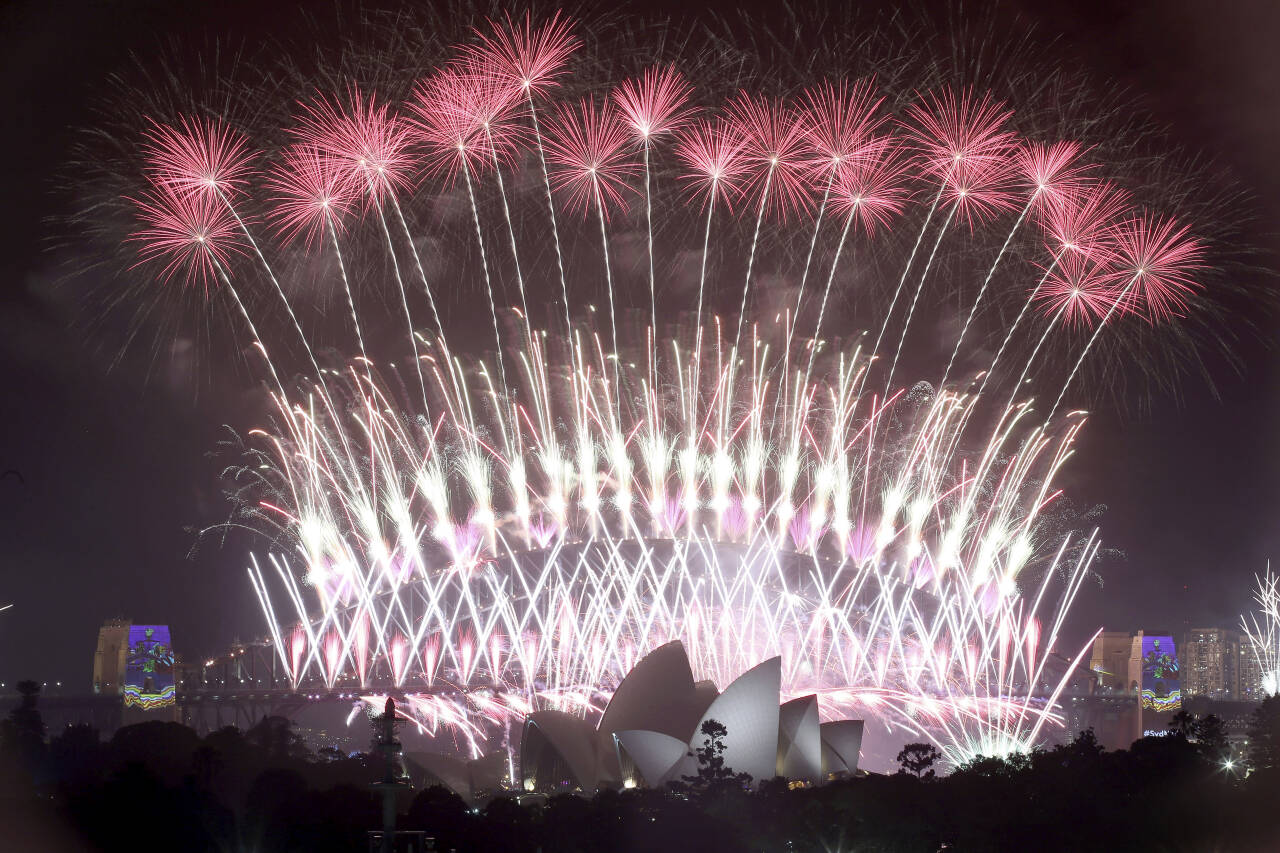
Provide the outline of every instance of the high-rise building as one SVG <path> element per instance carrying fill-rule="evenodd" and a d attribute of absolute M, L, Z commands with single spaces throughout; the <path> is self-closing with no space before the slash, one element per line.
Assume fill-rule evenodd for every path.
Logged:
<path fill-rule="evenodd" d="M 1182 680 L 1184 693 L 1188 696 L 1203 696 L 1213 699 L 1238 699 L 1240 687 L 1239 672 L 1240 648 L 1240 633 L 1231 629 L 1217 628 L 1191 628 L 1184 638 L 1182 646 Z"/>
<path fill-rule="evenodd" d="M 1261 698 L 1261 670 L 1250 648 L 1248 640 L 1240 631 L 1229 628 L 1194 628 L 1189 630 L 1182 643 L 1183 691 L 1187 696 L 1204 696 L 1211 699 L 1234 701 L 1255 701 Z"/>
<path fill-rule="evenodd" d="M 1263 687 L 1263 667 L 1254 652 L 1248 638 L 1242 634 L 1238 667 L 1239 675 L 1240 701 L 1259 702 L 1266 696 Z"/>

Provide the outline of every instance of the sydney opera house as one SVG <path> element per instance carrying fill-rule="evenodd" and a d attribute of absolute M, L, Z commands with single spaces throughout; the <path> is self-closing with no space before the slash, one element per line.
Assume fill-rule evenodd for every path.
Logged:
<path fill-rule="evenodd" d="M 774 656 L 744 673 L 721 691 L 710 681 L 695 682 L 685 648 L 679 640 L 660 646 L 639 661 L 619 684 L 597 725 L 566 712 L 551 710 L 534 711 L 525 722 L 519 757 L 519 787 L 526 792 L 547 794 L 577 792 L 589 795 L 604 788 L 662 787 L 698 773 L 694 750 L 702 744 L 701 725 L 714 719 L 726 727 L 724 765 L 734 773 L 748 773 L 755 782 L 782 776 L 790 781 L 815 784 L 849 775 L 857 771 L 863 731 L 863 720 L 820 721 L 816 694 L 781 702 L 781 659 Z M 492 756 L 466 763 L 445 756 L 420 754 L 408 756 L 423 771 L 424 781 L 446 785 L 466 799 L 477 799 L 498 780 L 485 778 L 505 769 Z"/>

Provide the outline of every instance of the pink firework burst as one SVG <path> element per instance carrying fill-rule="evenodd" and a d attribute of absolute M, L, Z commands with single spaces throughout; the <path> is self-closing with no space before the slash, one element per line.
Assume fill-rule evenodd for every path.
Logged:
<path fill-rule="evenodd" d="M 378 103 L 375 96 L 364 97 L 354 85 L 349 91 L 345 104 L 335 99 L 321 99 L 304 107 L 305 113 L 294 133 L 300 140 L 336 161 L 353 183 L 375 204 L 391 193 L 412 189 L 418 159 L 410 149 L 413 134 L 407 123 L 392 113 L 388 105 Z"/>
<path fill-rule="evenodd" d="M 959 92 L 948 90 L 939 93 L 932 93 L 908 107 L 905 129 L 917 152 L 922 168 L 944 184 L 955 180 L 970 184 L 975 170 L 980 173 L 996 163 L 1004 164 L 1015 143 L 1014 135 L 1003 128 L 1013 112 L 986 94 L 979 97 L 970 89 Z"/>
<path fill-rule="evenodd" d="M 627 181 L 639 168 L 627 155 L 628 136 L 626 126 L 608 101 L 597 106 L 590 96 L 574 105 L 558 107 L 554 121 L 547 127 L 546 150 L 553 188 L 565 195 L 568 207 L 587 213 L 592 203 L 599 204 L 607 218 L 609 206 L 622 204 L 628 191 L 632 190 Z"/>
<path fill-rule="evenodd" d="M 1201 287 L 1194 277 L 1196 272 L 1205 268 L 1203 244 L 1189 235 L 1189 229 L 1172 219 L 1142 215 L 1123 222 L 1113 230 L 1116 271 L 1112 279 L 1128 292 L 1121 310 L 1144 312 L 1147 319 L 1153 323 L 1179 316 L 1186 310 L 1190 299 Z"/>
<path fill-rule="evenodd" d="M 1066 198 L 1063 204 L 1040 211 L 1041 225 L 1049 240 L 1051 250 L 1055 255 L 1063 252 L 1084 254 L 1097 262 L 1106 262 L 1110 257 L 1109 241 L 1112 224 L 1118 220 L 1128 208 L 1128 194 L 1108 182 L 1101 182 Z"/>
<path fill-rule="evenodd" d="M 907 161 L 888 137 L 877 137 L 866 142 L 859 150 L 856 156 L 847 161 L 836 173 L 836 178 L 831 190 L 831 205 L 835 213 L 854 217 L 866 235 L 871 235 L 877 227 L 885 227 L 901 212 L 912 196 L 905 186 Z"/>
<path fill-rule="evenodd" d="M 808 157 L 809 131 L 805 114 L 774 100 L 743 93 L 727 104 L 726 113 L 736 136 L 742 140 L 743 190 L 748 193 L 764 193 L 768 184 L 766 210 L 784 221 L 791 215 L 808 210 L 812 204 L 812 190 Z"/>
<path fill-rule="evenodd" d="M 652 137 L 674 131 L 689 119 L 692 112 L 687 106 L 693 88 L 673 67 L 650 67 L 636 80 L 628 80 L 619 85 L 610 95 L 624 121 L 642 141 L 648 142 Z"/>
<path fill-rule="evenodd" d="M 338 163 L 311 145 L 305 143 L 288 147 L 284 152 L 281 163 L 268 176 L 267 183 L 273 206 L 270 217 L 287 244 L 301 236 L 309 249 L 317 237 L 323 239 L 324 232 L 331 224 L 335 231 L 342 231 L 344 217 L 351 212 L 357 197 L 346 170 Z"/>
<path fill-rule="evenodd" d="M 176 127 L 154 123 L 146 133 L 144 157 L 146 173 L 155 185 L 181 195 L 207 194 L 231 197 L 243 191 L 249 179 L 252 156 L 244 137 L 230 130 L 218 121 L 182 117 Z"/>
<path fill-rule="evenodd" d="M 842 81 L 837 84 L 825 83 L 804 93 L 803 108 L 807 114 L 808 142 L 810 153 L 809 167 L 815 178 L 828 179 L 834 172 L 838 181 L 841 171 L 855 167 L 865 153 L 864 146 L 887 120 L 876 113 L 883 100 L 876 95 L 870 81 L 859 81 L 852 84 Z"/>
<path fill-rule="evenodd" d="M 969 160 L 964 168 L 955 170 L 943 185 L 942 202 L 955 205 L 955 215 L 972 229 L 979 224 L 1015 207 L 1013 188 L 1010 183 L 1011 175 L 1011 162 L 1004 157 L 990 155 L 978 160 Z"/>
<path fill-rule="evenodd" d="M 702 196 L 706 203 L 721 201 L 731 207 L 741 193 L 740 183 L 744 175 L 745 165 L 742 152 L 743 144 L 733 125 L 722 120 L 710 121 L 701 119 L 679 133 L 676 154 L 685 166 L 679 177 L 693 196 Z"/>
<path fill-rule="evenodd" d="M 455 69 L 448 69 L 417 85 L 409 106 L 414 126 L 427 149 L 426 168 L 432 175 L 443 175 L 451 185 L 464 166 L 474 174 L 493 168 L 495 159 L 501 165 L 512 165 L 518 157 L 523 133 L 509 118 L 520 93 L 490 75 L 481 75 Z"/>
<path fill-rule="evenodd" d="M 1110 271 L 1083 253 L 1069 252 L 1054 265 L 1034 298 L 1043 306 L 1045 316 L 1054 317 L 1061 312 L 1063 321 L 1070 327 L 1091 327 L 1110 312 L 1119 294 L 1110 277 Z"/>
<path fill-rule="evenodd" d="M 166 281 L 181 273 L 186 283 L 199 283 L 207 294 L 211 281 L 216 279 L 219 269 L 226 270 L 234 255 L 244 255 L 244 248 L 240 232 L 226 205 L 218 198 L 208 193 L 181 193 L 162 187 L 154 193 L 133 201 L 137 208 L 141 227 L 128 238 L 138 244 L 139 264 L 155 263 L 161 266 L 160 278 Z"/>
<path fill-rule="evenodd" d="M 1033 203 L 1038 211 L 1057 209 L 1067 204 L 1077 195 L 1087 189 L 1091 182 L 1088 175 L 1092 165 L 1078 163 L 1082 148 L 1076 143 L 1065 140 L 1049 145 L 1031 143 L 1019 146 L 1014 159 L 1014 166 L 1019 176 L 1029 187 L 1033 195 Z"/>
<path fill-rule="evenodd" d="M 521 94 L 542 95 L 557 85 L 556 78 L 565 73 L 568 59 L 579 46 L 579 40 L 572 33 L 572 23 L 556 11 L 544 25 L 534 27 L 531 13 L 526 12 L 523 21 L 517 22 L 507 15 L 504 24 L 490 19 L 491 33 L 476 31 L 481 44 L 467 49 L 463 61 L 479 71 L 488 71 Z"/>

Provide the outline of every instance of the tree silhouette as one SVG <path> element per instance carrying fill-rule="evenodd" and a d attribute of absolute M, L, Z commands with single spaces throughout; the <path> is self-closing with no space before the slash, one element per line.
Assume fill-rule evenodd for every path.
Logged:
<path fill-rule="evenodd" d="M 1196 722 L 1196 717 L 1185 709 L 1183 709 L 1174 714 L 1167 726 L 1170 733 L 1186 740 L 1191 740 L 1194 738 Z"/>
<path fill-rule="evenodd" d="M 1248 760 L 1254 771 L 1280 771 L 1280 695 L 1270 695 L 1265 698 L 1261 704 L 1252 714 L 1248 730 Z"/>
<path fill-rule="evenodd" d="M 1232 754 L 1225 727 L 1221 718 L 1213 714 L 1209 714 L 1196 720 L 1192 730 L 1192 735 L 1198 750 L 1205 758 L 1215 763 L 1221 763 L 1227 760 Z"/>
<path fill-rule="evenodd" d="M 912 743 L 905 745 L 895 758 L 901 767 L 899 772 L 912 774 L 919 778 L 932 779 L 935 775 L 933 765 L 942 758 L 942 753 L 931 743 Z"/>
<path fill-rule="evenodd" d="M 704 793 L 713 789 L 729 786 L 748 787 L 753 779 L 748 773 L 736 773 L 725 763 L 724 754 L 727 748 L 724 740 L 728 733 L 726 726 L 718 720 L 708 719 L 701 724 L 699 731 L 703 738 L 702 746 L 696 748 L 689 754 L 697 758 L 698 770 L 695 775 L 685 775 L 681 778 L 696 793 Z"/>
<path fill-rule="evenodd" d="M 0 752 L 22 777 L 19 787 L 28 785 L 39 777 L 46 753 L 45 737 L 46 729 L 37 706 L 40 689 L 40 683 L 30 680 L 23 680 L 16 685 L 21 698 L 18 704 L 0 724 Z"/>
<path fill-rule="evenodd" d="M 6 735 L 20 741 L 45 740 L 46 729 L 37 706 L 41 687 L 38 682 L 31 680 L 19 681 L 16 686 L 21 698 L 19 704 L 10 712 L 5 729 Z"/>
<path fill-rule="evenodd" d="M 282 716 L 265 716 L 244 734 L 245 739 L 265 752 L 270 761 L 283 762 L 291 759 L 304 760 L 310 758 L 310 751 L 304 738 L 294 732 L 292 720 Z"/>

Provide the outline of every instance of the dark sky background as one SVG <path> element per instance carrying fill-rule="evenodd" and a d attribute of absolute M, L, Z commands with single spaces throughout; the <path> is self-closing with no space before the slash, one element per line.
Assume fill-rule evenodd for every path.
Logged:
<path fill-rule="evenodd" d="M 294 11 L 259 2 L 198 4 L 57 2 L 10 2 L 0 13 L 0 171 L 0 471 L 0 602 L 17 606 L 0 614 L 0 682 L 30 676 L 88 689 L 97 625 L 111 616 L 170 623 L 178 650 L 195 658 L 262 629 L 245 573 L 243 548 L 194 547 L 192 528 L 217 515 L 216 464 L 207 458 L 229 415 L 225 393 L 172 393 L 164 357 L 149 373 L 136 358 L 108 370 L 120 342 L 95 338 L 80 319 L 75 293 L 50 288 L 55 275 L 44 219 L 59 212 L 49 182 L 64 161 L 73 128 L 87 124 L 102 75 L 119 68 L 130 50 L 146 52 L 171 33 L 200 43 L 208 33 L 230 31 L 249 38 L 290 24 Z M 1078 498 L 1108 503 L 1103 532 L 1107 543 L 1124 550 L 1128 559 L 1105 566 L 1104 588 L 1088 587 L 1075 609 L 1076 631 L 1097 627 L 1180 631 L 1185 623 L 1232 625 L 1249 603 L 1251 577 L 1280 546 L 1280 455 L 1275 452 L 1277 319 L 1246 306 L 1262 332 L 1236 346 L 1244 373 L 1214 368 L 1218 397 L 1201 380 L 1184 381 L 1178 398 L 1156 398 L 1145 416 L 1100 408 L 1084 435 L 1067 484 Z M 1198 0 L 1044 3 L 1001 2 L 998 13 L 1013 29 L 1032 22 L 1041 33 L 1060 34 L 1059 47 L 1087 73 L 1137 92 L 1178 143 L 1219 160 L 1256 197 L 1244 215 L 1255 245 L 1269 253 L 1280 247 L 1280 51 L 1280 6 L 1266 0 L 1226 3 Z"/>

